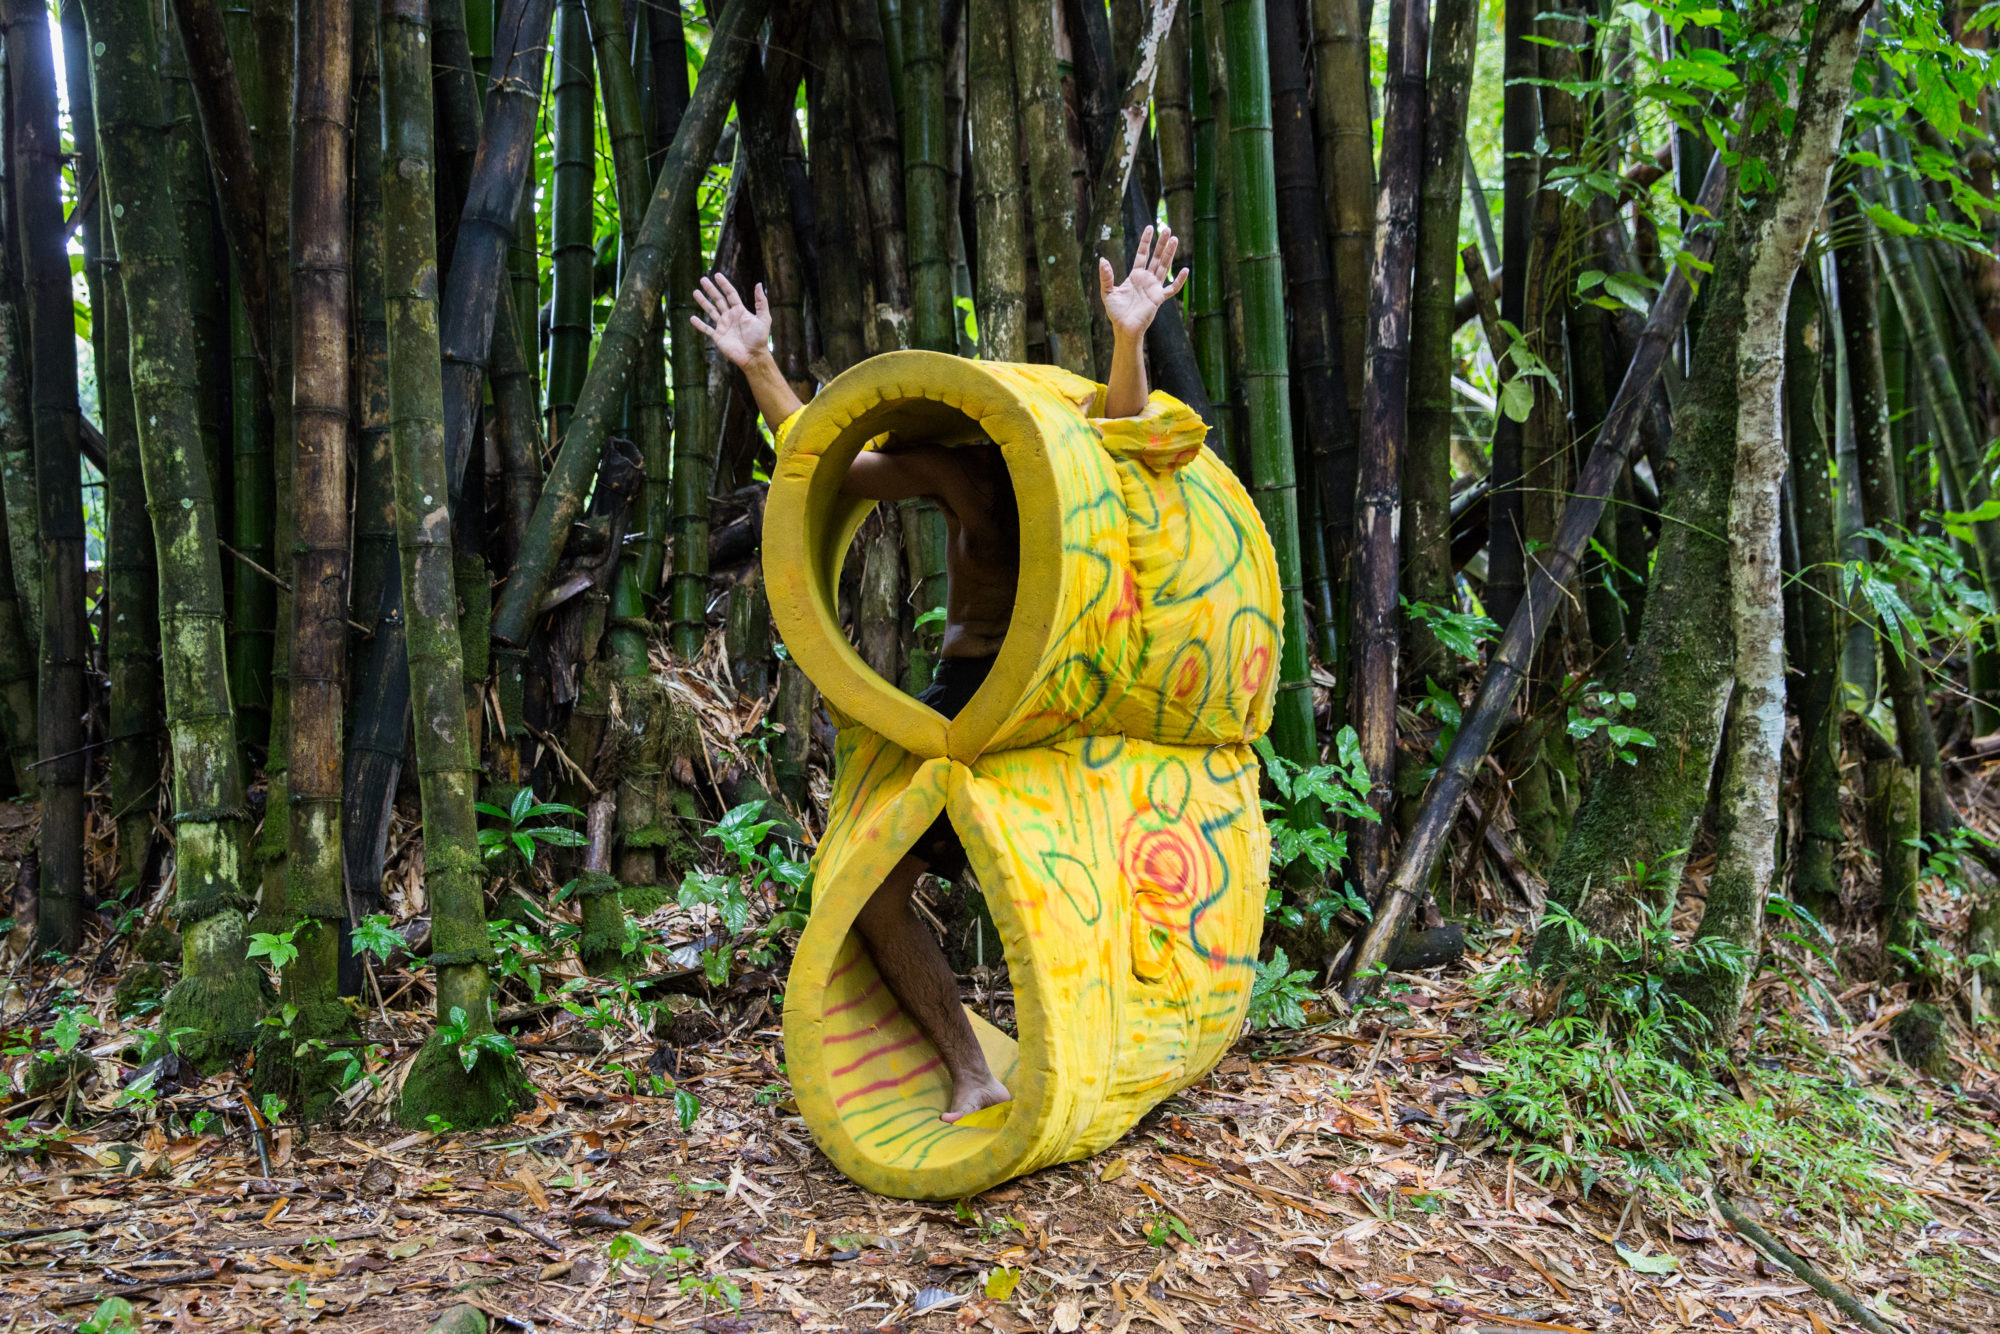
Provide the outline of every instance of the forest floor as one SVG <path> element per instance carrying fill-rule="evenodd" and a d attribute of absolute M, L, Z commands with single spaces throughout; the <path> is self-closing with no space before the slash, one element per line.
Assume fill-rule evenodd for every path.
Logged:
<path fill-rule="evenodd" d="M 1310 1006 L 1305 1028 L 1247 1035 L 1211 1076 L 1159 1106 L 1113 1148 L 955 1204 L 877 1198 L 848 1183 L 816 1149 L 785 1092 L 773 978 L 753 969 L 724 989 L 675 997 L 663 1039 L 628 1014 L 542 1005 L 521 1045 L 540 1103 L 507 1126 L 475 1133 L 396 1130 L 387 1117 L 427 1018 L 424 988 L 385 971 L 365 1036 L 383 1045 L 334 1126 L 251 1128 L 247 1080 L 234 1072 L 203 1080 L 168 1063 L 135 1094 L 129 1049 L 146 1018 L 119 1020 L 111 1000 L 132 937 L 31 977 L 18 963 L 0 987 L 13 1073 L 45 1052 L 51 997 L 71 988 L 94 1072 L 42 1099 L 12 1093 L 0 1117 L 0 1332 L 78 1329 L 111 1297 L 132 1303 L 135 1329 L 417 1331 L 458 1302 L 477 1306 L 502 1329 L 780 1331 L 1275 1330 L 1857 1330 L 1863 1327 L 1753 1248 L 1713 1208 L 1721 1191 L 1894 1329 L 2000 1330 L 2000 1033 L 1957 1030 L 1952 1084 L 1907 1069 L 1893 1051 L 1888 1022 L 1905 1004 L 1897 988 L 1862 984 L 1807 1005 L 1790 970 L 1768 970 L 1754 988 L 1724 1101 L 1778 1098 L 1777 1119 L 1814 1117 L 1781 1079 L 1803 1050 L 1866 1111 L 1865 1131 L 1828 1148 L 1827 1185 L 1809 1160 L 1766 1156 L 1722 1110 L 1692 1133 L 1713 1171 L 1675 1196 L 1612 1170 L 1537 1175 L 1525 1140 L 1494 1138 L 1472 1109 L 1506 1072 L 1494 1055 L 1496 1008 L 1520 1002 L 1492 985 L 1525 946 L 1518 909 L 1490 926 L 1458 966 L 1395 978 L 1388 1001 L 1349 1015 Z M 669 902 L 646 921 L 657 937 L 698 941 L 704 921 Z M 0 858 L 30 824 L 0 804 Z M 576 975 L 552 961 L 546 987 Z"/>

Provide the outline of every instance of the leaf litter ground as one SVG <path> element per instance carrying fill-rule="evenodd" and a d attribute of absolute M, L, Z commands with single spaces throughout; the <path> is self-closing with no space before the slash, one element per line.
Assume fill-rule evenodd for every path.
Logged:
<path fill-rule="evenodd" d="M 651 979 L 678 993 L 661 1037 L 632 1022 L 591 1025 L 552 1004 L 513 1007 L 540 1105 L 492 1131 L 407 1133 L 385 1126 L 395 1087 L 427 1025 L 424 983 L 384 969 L 367 1013 L 381 1084 L 358 1083 L 337 1126 L 258 1126 L 239 1073 L 207 1079 L 170 1068 L 135 1100 L 125 1053 L 143 1022 L 116 1019 L 110 990 L 129 962 L 124 943 L 87 952 L 61 976 L 10 975 L 0 1005 L 16 1037 L 45 1028 L 58 986 L 78 992 L 92 1072 L 48 1097 L 11 1096 L 0 1179 L 0 1332 L 77 1329 L 109 1297 L 130 1301 L 143 1329 L 417 1331 L 458 1303 L 479 1307 L 497 1329 L 792 1331 L 1340 1330 L 1849 1330 L 1861 1327 L 1736 1235 L 1695 1188 L 1693 1208 L 1567 1176 L 1543 1181 L 1466 1114 L 1494 1070 L 1473 981 L 1523 948 L 1505 921 L 1460 967 L 1398 978 L 1391 1004 L 1344 1016 L 1320 1010 L 1307 1030 L 1247 1036 L 1209 1079 L 1164 1103 L 1112 1149 L 961 1202 L 913 1203 L 872 1196 L 847 1183 L 815 1148 L 785 1094 L 773 977 L 753 969 L 713 992 L 683 967 L 661 967 Z M 1717 1143 L 1715 1183 L 1749 1206 L 1769 1231 L 1898 1329 L 2000 1330 L 2000 1046 L 1990 1030 L 1957 1033 L 1955 1090 L 1897 1062 L 1888 1023 L 1908 1002 L 1897 987 L 1851 986 L 1831 1004 L 1801 1001 L 1804 961 L 1760 979 L 1745 1012 L 1812 1030 L 1818 1047 L 1874 1103 L 1884 1131 L 1867 1146 L 1879 1188 L 1913 1204 L 1892 1221 L 1797 1208 L 1798 1186 Z M 745 755 L 727 744 L 756 726 L 713 690 L 697 700 L 714 755 Z M 709 923 L 669 902 L 646 925 L 671 940 L 700 940 Z M 405 915 L 421 907 L 421 886 L 406 877 Z M 969 998 L 991 1004 L 991 976 Z"/>

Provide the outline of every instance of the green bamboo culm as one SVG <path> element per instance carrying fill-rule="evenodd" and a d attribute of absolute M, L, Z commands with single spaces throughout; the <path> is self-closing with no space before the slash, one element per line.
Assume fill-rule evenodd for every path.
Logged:
<path fill-rule="evenodd" d="M 691 187 L 674 223 L 672 255 L 667 264 L 671 318 L 671 482 L 668 523 L 676 553 L 668 600 L 670 645 L 676 657 L 685 662 L 699 655 L 706 635 L 707 567 L 707 497 L 711 481 L 713 433 L 708 422 L 708 351 L 705 340 L 689 324 L 695 311 L 692 296 L 704 268 L 701 227 Z M 667 145 L 677 139 L 691 100 L 685 55 L 685 27 L 678 10 L 657 9 L 652 15 L 664 39 L 655 52 L 656 133 Z M 678 64 L 666 55 L 667 42 L 677 44 L 683 52 Z"/>
<path fill-rule="evenodd" d="M 459 1041 L 436 1031 L 420 1051 L 402 1090 L 397 1119 L 418 1128 L 433 1114 L 463 1129 L 502 1123 L 532 1098 L 517 1056 L 503 1043 L 474 1044 L 493 1033 L 488 970 L 494 958 L 487 931 L 475 810 L 478 773 L 471 753 L 461 680 L 462 659 L 447 502 L 435 243 L 431 90 L 427 0 L 390 0 L 382 6 L 378 38 L 382 111 L 385 305 L 397 527 L 423 822 L 425 876 L 433 911 L 433 949 L 439 1025 L 455 1027 Z"/>
<path fill-rule="evenodd" d="M 547 400 L 553 438 L 563 439 L 587 374 L 591 344 L 595 246 L 594 226 L 596 95 L 589 20 L 583 0 L 562 0 L 557 9 L 554 32 L 554 165 L 551 198 L 551 306 Z"/>
<path fill-rule="evenodd" d="M 17 545 L 13 539 L 17 528 L 28 529 L 28 554 L 33 555 L 34 514 L 31 505 L 25 514 L 10 503 L 0 510 L 0 739 L 4 739 L 17 789 L 31 799 L 38 792 L 33 765 L 37 749 L 36 678 L 37 627 L 31 606 L 22 598 L 22 583 L 15 565 Z M 26 414 L 16 392 L 26 384 L 24 353 L 18 338 L 17 311 L 11 300 L 0 296 L 0 468 L 11 470 L 18 465 L 13 453 L 17 440 L 28 437 Z M 115 553 L 107 549 L 106 583 L 112 580 Z M 137 496 L 143 526 L 143 487 Z M 32 472 L 23 460 L 23 471 Z"/>
<path fill-rule="evenodd" d="M 198 384 L 188 326 L 186 271 L 166 171 L 170 125 L 152 55 L 152 24 L 147 0 L 88 0 L 104 185 L 128 318 L 131 396 L 158 560 L 166 714 L 172 757 L 177 896 L 175 906 L 183 937 L 183 975 L 162 1004 L 160 1029 L 197 1068 L 213 1073 L 250 1045 L 264 1008 L 263 978 L 246 956 L 249 811 L 228 683 L 220 534 L 196 412 Z"/>
<path fill-rule="evenodd" d="M 30 391 L 27 323 L 19 283 L 18 260 L 0 263 L 0 500 L 4 501 L 7 546 L 14 593 L 23 623 L 23 642 L 32 678 L 41 625 L 39 529 Z M 31 760 L 35 743 L 32 716 L 26 745 Z"/>
<path fill-rule="evenodd" d="M 952 209 L 944 116 L 944 62 L 942 18 L 938 0 L 907 0 L 901 5 L 903 110 L 902 118 L 910 288 L 912 301 L 911 345 L 919 349 L 950 353 L 956 350 L 951 233 Z M 935 665 L 945 597 L 945 523 L 936 502 L 921 498 L 898 503 L 911 581 L 909 605 L 921 628 L 911 637 L 903 687 L 914 694 L 929 686 Z"/>
<path fill-rule="evenodd" d="M 1086 378 L 1093 374 L 1090 309 L 1083 283 L 1070 149 L 1056 55 L 1053 6 L 1044 0 L 1013 0 L 1013 56 L 1020 111 L 1020 141 L 1025 147 L 1033 209 L 1033 242 L 1038 265 L 1050 361 Z"/>
<path fill-rule="evenodd" d="M 1242 285 L 1245 329 L 1243 375 L 1247 408 L 1246 440 L 1253 498 L 1277 552 L 1285 625 L 1271 738 L 1277 753 L 1298 764 L 1313 764 L 1316 756 L 1303 597 L 1287 354 L 1284 280 L 1278 244 L 1267 37 L 1263 5 L 1257 0 L 1229 0 L 1221 6 L 1227 41 L 1230 194 L 1238 246 L 1235 261 Z"/>
<path fill-rule="evenodd" d="M 229 286 L 217 261 L 222 251 L 222 230 L 218 219 L 207 147 L 203 140 L 192 76 L 180 33 L 172 22 L 156 25 L 160 53 L 159 72 L 163 102 L 170 121 L 171 181 L 180 231 L 198 391 L 196 401 L 205 460 L 220 516 L 227 528 L 228 490 L 224 483 L 233 461 L 224 408 L 229 384 Z"/>
<path fill-rule="evenodd" d="M 717 140 L 745 61 L 756 47 L 753 37 L 768 0 L 731 0 L 716 27 L 695 94 L 664 161 L 636 244 L 628 251 L 628 263 L 577 406 L 494 617 L 493 634 L 504 646 L 524 646 L 538 603 L 595 473 L 611 426 L 622 415 L 623 397 L 674 254 L 679 248 L 677 226 L 691 209 L 696 187 Z"/>
<path fill-rule="evenodd" d="M 84 671 L 89 637 L 84 617 L 85 532 L 81 505 L 80 430 L 72 278 L 65 248 L 61 176 L 63 165 L 48 10 L 41 0 L 7 0 L 0 8 L 5 45 L 12 241 L 18 246 L 30 342 L 30 385 L 41 592 L 37 701 L 39 755 L 41 895 L 35 947 L 73 952 L 81 941 L 84 923 L 85 767 L 83 720 L 87 701 Z"/>

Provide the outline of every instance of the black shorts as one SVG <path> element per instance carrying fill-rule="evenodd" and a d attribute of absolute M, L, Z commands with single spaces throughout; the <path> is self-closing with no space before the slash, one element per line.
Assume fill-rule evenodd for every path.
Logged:
<path fill-rule="evenodd" d="M 996 660 L 994 655 L 979 657 L 954 657 L 940 659 L 931 684 L 916 697 L 948 719 L 954 718 L 968 703 L 989 674 Z M 912 848 L 911 854 L 924 862 L 931 874 L 954 881 L 964 876 L 967 863 L 964 848 L 947 815 L 941 813 Z"/>

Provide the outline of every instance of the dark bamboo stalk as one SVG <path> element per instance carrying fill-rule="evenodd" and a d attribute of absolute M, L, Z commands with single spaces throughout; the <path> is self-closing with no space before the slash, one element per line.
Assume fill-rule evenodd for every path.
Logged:
<path fill-rule="evenodd" d="M 1505 0 L 1504 35 L 1502 271 L 1509 276 L 1501 292 L 1501 317 L 1517 329 L 1524 329 L 1531 215 L 1535 202 L 1537 171 L 1534 147 L 1539 130 L 1539 105 L 1534 80 L 1538 73 L 1537 46 L 1531 41 L 1538 0 Z M 1484 600 L 1490 615 L 1503 624 L 1510 624 L 1527 580 L 1522 482 L 1524 433 L 1521 424 L 1503 413 L 1496 419 L 1492 447 L 1492 488 L 1488 505 L 1489 557 Z"/>
<path fill-rule="evenodd" d="M 798 83 L 804 69 L 800 61 L 779 59 L 768 46 L 765 61 L 747 63 L 738 92 L 738 121 L 746 150 L 747 192 L 756 223 L 766 291 L 772 314 L 773 353 L 790 386 L 804 400 L 812 391 L 805 314 L 805 272 L 784 176 L 785 140 L 793 124 Z M 805 34 L 795 29 L 777 34 L 780 44 L 801 42 Z M 668 77 L 685 78 L 683 66 Z M 672 138 L 668 129 L 662 142 Z"/>
<path fill-rule="evenodd" d="M 690 206 L 677 224 L 675 253 L 669 265 L 672 311 L 672 484 L 667 498 L 669 528 L 675 542 L 676 556 L 669 594 L 670 641 L 677 657 L 689 662 L 700 652 L 706 636 L 707 574 L 707 499 L 712 479 L 715 437 L 711 428 L 708 347 L 691 325 L 692 293 L 705 266 L 700 222 Z M 656 134 L 665 144 L 677 136 L 690 100 L 684 52 L 677 65 L 662 52 L 656 62 Z M 682 23 L 676 14 L 655 10 L 653 17 L 681 41 Z"/>
<path fill-rule="evenodd" d="M 1410 332 L 1408 452 L 1404 474 L 1402 527 L 1404 592 L 1410 601 L 1445 607 L 1452 605 L 1451 511 L 1451 440 L 1453 421 L 1452 344 L 1466 116 L 1474 63 L 1477 6 L 1474 0 L 1439 0 L 1432 35 L 1426 94 Z M 1450 657 L 1422 622 L 1412 619 L 1406 658 L 1412 681 L 1445 677 Z"/>
<path fill-rule="evenodd" d="M 11 124 L 10 198 L 12 229 L 24 283 L 30 343 L 31 388 L 41 583 L 40 657 L 38 674 L 41 879 L 36 948 L 73 951 L 82 938 L 85 908 L 84 867 L 85 766 L 82 721 L 85 710 L 84 528 L 81 508 L 80 429 L 70 268 L 63 244 L 62 153 L 47 8 L 37 0 L 9 0 L 0 10 L 6 49 L 7 118 Z"/>
<path fill-rule="evenodd" d="M 1271 0 L 1267 12 L 1273 35 L 1269 44 L 1273 110 L 1273 148 L 1277 177 L 1277 220 L 1292 321 L 1292 367 L 1302 416 L 1302 465 L 1317 490 L 1308 511 L 1321 517 L 1338 506 L 1342 472 L 1338 459 L 1353 460 L 1355 447 L 1344 374 L 1340 365 L 1331 270 L 1327 250 L 1299 6 L 1296 0 Z M 1322 635 L 1321 652 L 1329 669 L 1339 673 L 1347 594 L 1344 558 L 1336 569 L 1326 546 L 1324 522 L 1320 517 L 1303 539 L 1303 557 L 1325 592 L 1315 594 L 1315 623 Z"/>
<path fill-rule="evenodd" d="M 969 98 L 972 192 L 979 252 L 975 306 L 982 358 L 1005 362 L 1027 361 L 1026 237 L 1024 227 L 1016 95 L 1008 0 L 970 0 Z"/>
<path fill-rule="evenodd" d="M 552 230 L 551 307 L 547 395 L 551 437 L 559 441 L 566 437 L 568 425 L 588 370 L 594 281 L 595 81 L 585 0 L 561 0 L 556 12 L 554 31 L 554 172 L 551 192 Z"/>
<path fill-rule="evenodd" d="M 1193 253 L 1187 296 L 1194 355 L 1207 396 L 1212 403 L 1227 404 L 1231 393 L 1224 287 L 1228 265 L 1224 258 L 1222 216 L 1224 167 L 1218 155 L 1218 98 L 1213 86 L 1207 16 L 1201 0 L 1190 0 L 1190 38 L 1193 49 L 1191 75 L 1194 175 L 1195 179 Z M 1234 417 L 1223 411 L 1214 420 L 1208 445 L 1240 474 Z"/>
<path fill-rule="evenodd" d="M 897 61 L 891 62 L 882 14 L 864 0 L 836 7 L 846 56 L 851 62 L 846 85 L 849 115 L 855 126 L 874 262 L 876 351 L 910 347 L 912 302 L 907 211 L 906 159 L 898 132 L 899 115 L 906 104 L 900 93 L 908 74 L 902 65 L 902 34 L 897 30 Z"/>
<path fill-rule="evenodd" d="M 143 877 L 159 804 L 161 768 L 161 657 L 158 571 L 128 373 L 130 347 L 123 287 L 114 270 L 103 286 L 94 324 L 102 324 L 106 363 L 115 372 L 99 382 L 101 420 L 106 440 L 106 546 L 103 573 L 111 608 L 104 645 L 108 678 L 107 745 L 112 812 L 118 831 L 118 873 L 114 896 L 127 901 Z M 0 588 L 0 646 L 14 633 L 17 654 L 1 646 L 0 655 L 19 658 L 26 677 L 0 656 L 0 729 L 13 741 L 18 718 L 24 724 L 25 756 L 17 749 L 16 762 L 33 761 L 33 674 L 28 641 L 7 619 L 13 604 L 10 588 Z M 33 792 L 31 772 L 21 790 Z"/>
<path fill-rule="evenodd" d="M 1376 200 L 1368 23 L 1357 0 L 1312 0 L 1315 109 L 1331 266 L 1334 279 L 1342 366 L 1357 448 L 1363 429 L 1362 413 L 1371 261 L 1375 231 L 1374 204 Z M 1330 558 L 1338 567 L 1352 538 L 1354 462 L 1340 462 L 1340 507 L 1328 514 Z"/>
<path fill-rule="evenodd" d="M 540 499 L 513 575 L 509 578 L 494 617 L 494 638 L 514 646 L 523 645 L 543 590 L 581 504 L 644 337 L 648 314 L 658 300 L 673 246 L 675 225 L 691 205 L 694 189 L 713 150 L 744 63 L 755 50 L 754 32 L 763 15 L 766 0 L 731 0 L 716 27 L 696 91 L 666 159 L 635 245 L 630 250 L 615 303 L 600 339 L 598 353 L 577 402 L 577 410 Z"/>
<path fill-rule="evenodd" d="M 18 247 L 9 228 L 3 232 L 5 257 L 0 259 L 0 488 L 3 492 L 13 589 L 23 617 L 23 641 L 31 662 L 37 657 L 41 619 L 38 503 L 34 475 L 33 417 L 30 403 L 29 337 L 18 260 Z M 0 178 L 0 194 L 11 194 L 8 181 Z M 31 759 L 34 744 L 32 726 L 26 743 Z M 10 152 L 0 152 L 0 159 L 12 156 Z"/>
<path fill-rule="evenodd" d="M 865 357 L 862 273 L 856 250 L 848 241 L 865 223 L 855 217 L 850 185 L 859 171 L 852 116 L 849 62 L 829 13 L 816 7 L 810 44 L 816 49 L 829 50 L 830 58 L 809 78 L 809 132 L 820 160 L 811 176 L 814 221 L 818 234 L 817 303 L 821 337 L 828 368 L 836 375 Z"/>
<path fill-rule="evenodd" d="M 173 756 L 176 911 L 183 933 L 183 977 L 166 998 L 159 1016 L 163 1035 L 193 1029 L 175 1045 L 196 1067 L 213 1072 L 249 1045 L 263 1007 L 260 972 L 246 959 L 245 839 L 250 829 L 244 778 L 228 687 L 220 528 L 198 425 L 195 350 L 187 338 L 188 296 L 180 230 L 171 212 L 157 204 L 172 195 L 161 179 L 169 169 L 171 128 L 152 48 L 152 18 L 147 0 L 91 0 L 89 6 L 103 165 L 129 330 L 129 385 L 160 573 L 160 613 L 166 715 Z"/>
<path fill-rule="evenodd" d="M 1357 478 L 1354 598 L 1355 668 L 1351 710 L 1372 786 L 1370 804 L 1385 817 L 1394 799 L 1398 665 L 1399 523 L 1403 463 L 1407 443 L 1412 267 L 1416 252 L 1419 177 L 1424 151 L 1425 54 L 1428 43 L 1427 13 L 1422 0 L 1391 0 L 1387 83 L 1377 215 L 1381 222 L 1370 286 L 1369 325 L 1374 335 L 1364 376 L 1366 434 Z M 1357 864 L 1364 892 L 1377 900 L 1390 871 L 1387 819 L 1359 824 Z"/>
<path fill-rule="evenodd" d="M 215 0 L 171 0 L 186 58 L 196 76 L 190 82 L 199 114 L 224 234 L 233 260 L 232 274 L 248 315 L 248 330 L 259 359 L 268 365 L 269 353 L 263 337 L 269 326 L 264 191 L 257 172 L 246 96 L 238 81 L 238 66 L 222 10 Z"/>
<path fill-rule="evenodd" d="M 1477 768 L 1487 754 L 1509 712 L 1550 618 L 1560 603 L 1617 478 L 1629 464 L 1638 438 L 1637 426 L 1686 317 L 1693 295 L 1686 266 L 1677 265 L 1654 303 L 1627 372 L 1562 517 L 1555 544 L 1538 563 L 1532 585 L 1496 647 L 1473 708 L 1466 713 L 1450 751 L 1431 782 L 1419 814 L 1404 843 L 1401 860 L 1376 903 L 1374 917 L 1345 971 L 1343 994 L 1351 1003 L 1377 986 L 1381 969 L 1390 957 L 1412 910 L 1421 903 Z M 1718 154 L 1698 200 L 1711 216 L 1720 209 L 1727 177 Z M 1705 228 L 1692 237 L 1687 248 L 1693 259 L 1705 261 L 1713 246 L 1713 233 Z"/>
<path fill-rule="evenodd" d="M 1834 859 L 1844 839 L 1839 803 L 1839 722 L 1841 687 L 1839 600 L 1828 449 L 1817 411 L 1820 376 L 1819 349 L 1826 346 L 1827 333 L 1809 269 L 1802 269 L 1794 281 L 1785 337 L 1785 426 L 1789 438 L 1793 507 L 1800 571 L 1798 606 L 1803 651 L 1790 693 L 1798 721 L 1802 758 L 1798 773 L 1801 846 L 1793 873 L 1793 894 L 1816 914 L 1839 905 L 1839 878 Z"/>

